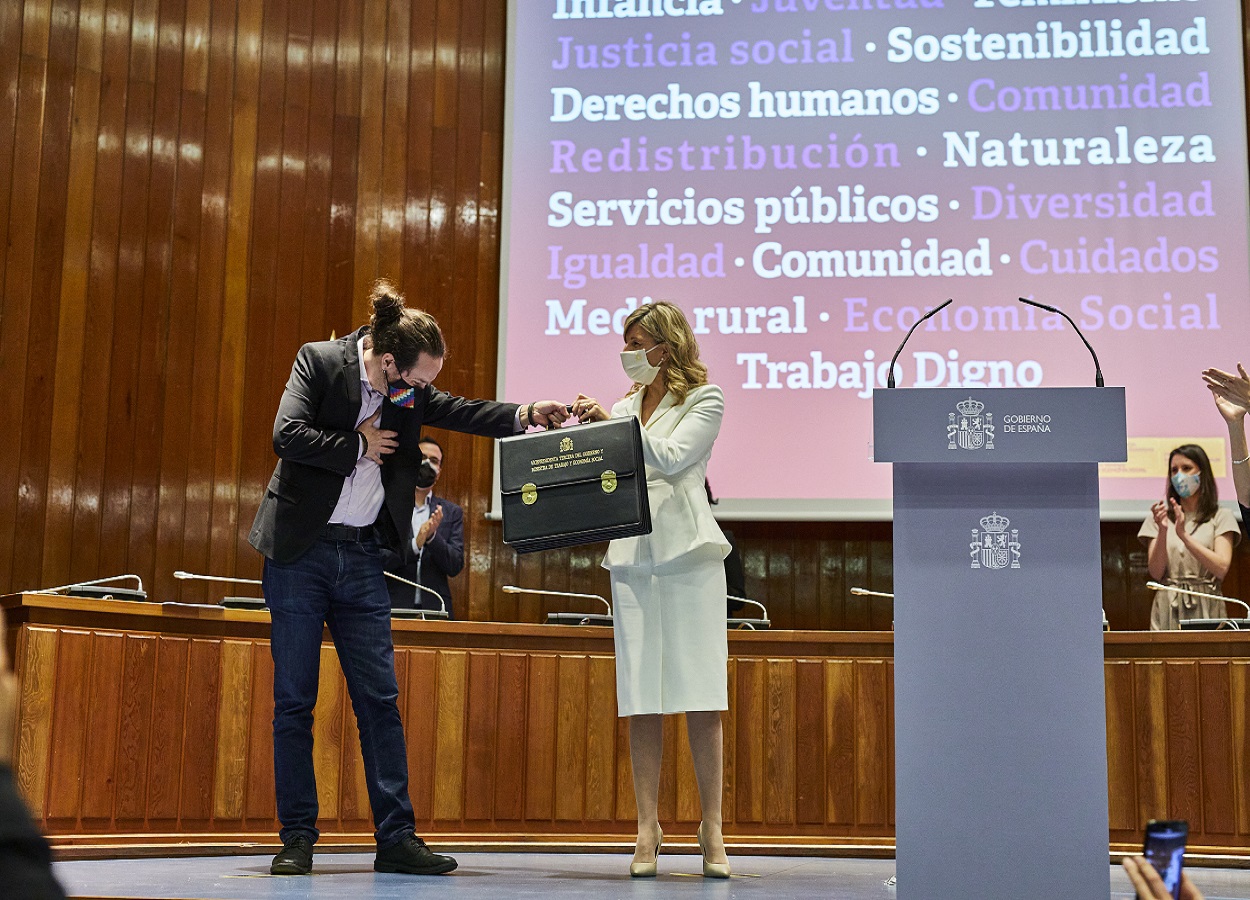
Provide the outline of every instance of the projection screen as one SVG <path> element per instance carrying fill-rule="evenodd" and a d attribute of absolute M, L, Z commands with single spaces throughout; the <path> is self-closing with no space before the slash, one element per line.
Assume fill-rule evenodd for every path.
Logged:
<path fill-rule="evenodd" d="M 1210 452 L 1224 500 L 1233 499 L 1226 431 L 1198 375 L 1202 368 L 1250 362 L 1246 130 L 1241 5 L 1207 0 L 1060 2 L 1018 0 L 527 0 L 512 3 L 509 18 L 499 396 L 519 401 L 587 393 L 609 405 L 630 387 L 619 366 L 620 324 L 626 312 L 654 297 L 680 304 L 694 327 L 711 376 L 726 392 L 726 414 L 708 474 L 723 518 L 888 518 L 891 471 L 872 462 L 870 396 L 884 386 L 892 353 L 918 316 L 951 297 L 954 303 L 915 332 L 894 369 L 901 388 L 1093 385 L 1093 363 L 1077 335 L 1060 318 L 1022 305 L 1023 296 L 1069 312 L 1097 351 L 1109 384 L 1127 387 L 1130 459 L 1100 472 L 1105 517 L 1138 517 L 1163 491 L 1168 449 L 1195 440 Z"/>

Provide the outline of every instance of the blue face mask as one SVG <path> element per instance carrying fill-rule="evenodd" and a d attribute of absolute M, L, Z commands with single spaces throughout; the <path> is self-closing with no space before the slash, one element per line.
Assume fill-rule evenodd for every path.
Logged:
<path fill-rule="evenodd" d="M 1198 492 L 1200 484 L 1200 476 L 1197 474 L 1176 472 L 1171 477 L 1171 483 L 1178 496 L 1182 498 L 1187 498 L 1192 496 Z"/>

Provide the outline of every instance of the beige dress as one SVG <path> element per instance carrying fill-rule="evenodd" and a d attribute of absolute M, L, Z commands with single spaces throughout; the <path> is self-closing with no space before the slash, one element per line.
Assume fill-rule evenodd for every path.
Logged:
<path fill-rule="evenodd" d="M 1182 620 L 1204 618 L 1222 618 L 1226 616 L 1225 603 L 1221 600 L 1194 597 L 1169 591 L 1157 591 L 1151 613 L 1150 630 L 1178 630 Z M 1168 528 L 1167 549 L 1168 565 L 1164 583 L 1189 590 L 1212 594 L 1220 594 L 1221 581 L 1205 569 L 1194 556 L 1189 553 L 1173 528 Z M 1241 533 L 1235 517 L 1225 507 L 1220 507 L 1212 518 L 1196 526 L 1187 518 L 1186 527 L 1197 543 L 1213 550 L 1216 537 L 1222 534 L 1230 534 L 1235 545 L 1241 540 Z M 1147 516 L 1137 535 L 1146 548 L 1159 532 L 1152 516 Z"/>

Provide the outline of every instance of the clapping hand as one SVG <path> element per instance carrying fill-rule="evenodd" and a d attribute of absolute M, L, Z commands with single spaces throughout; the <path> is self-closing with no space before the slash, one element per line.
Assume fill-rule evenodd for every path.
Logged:
<path fill-rule="evenodd" d="M 1171 524 L 1168 514 L 1168 500 L 1163 500 L 1152 504 L 1151 511 L 1154 521 L 1159 532 L 1161 535 Z"/>
<path fill-rule="evenodd" d="M 1140 900 L 1172 900 L 1172 896 L 1155 867 L 1140 856 L 1132 856 L 1123 858 L 1122 864 Z M 1188 878 L 1187 874 L 1182 871 L 1181 880 L 1180 900 L 1204 900 L 1203 896 Z"/>
<path fill-rule="evenodd" d="M 428 541 L 434 537 L 443 519 L 443 509 L 440 504 L 433 512 L 427 520 L 420 527 L 414 537 L 414 542 L 418 550 L 422 548 Z"/>
<path fill-rule="evenodd" d="M 1234 374 L 1215 368 L 1206 369 L 1202 373 L 1203 380 L 1211 391 L 1220 414 L 1228 421 L 1232 422 L 1244 417 L 1250 409 L 1250 376 L 1240 362 L 1237 367 L 1238 373 Z"/>

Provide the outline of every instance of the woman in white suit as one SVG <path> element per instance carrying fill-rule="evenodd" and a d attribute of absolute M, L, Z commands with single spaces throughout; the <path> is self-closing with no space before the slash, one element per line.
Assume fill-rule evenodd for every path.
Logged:
<path fill-rule="evenodd" d="M 678 306 L 656 301 L 637 308 L 624 322 L 623 368 L 634 383 L 626 396 L 612 407 L 611 418 L 634 416 L 640 420 L 653 532 L 646 536 L 613 540 L 602 564 L 610 570 L 613 597 L 618 715 L 629 717 L 631 762 L 638 814 L 638 836 L 630 873 L 636 877 L 654 876 L 662 836 L 657 811 L 662 749 L 662 715 L 684 711 L 702 807 L 702 819 L 698 833 L 705 877 L 728 877 L 730 872 L 722 835 L 723 768 L 721 711 L 727 709 L 726 587 L 723 560 L 730 548 L 711 512 L 704 486 L 707 464 L 721 424 L 725 401 L 721 389 L 709 383 L 693 332 Z M 580 396 L 572 409 L 581 421 L 600 421 L 610 416 L 593 398 Z"/>

